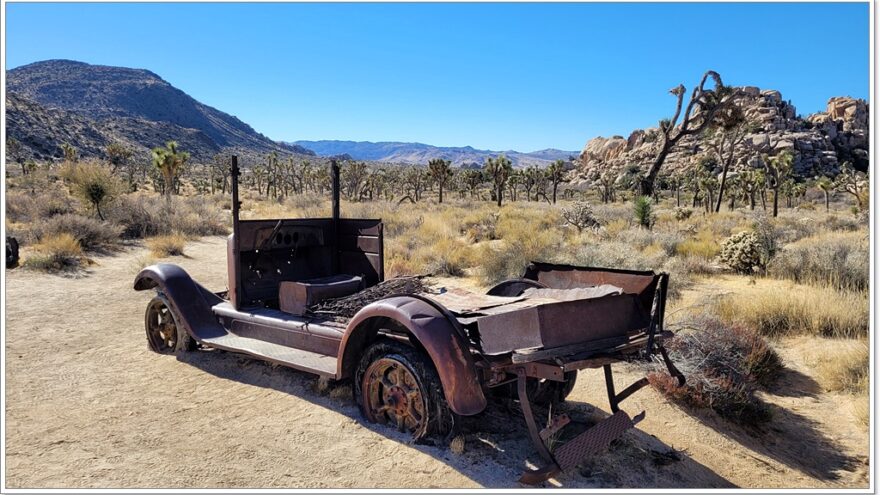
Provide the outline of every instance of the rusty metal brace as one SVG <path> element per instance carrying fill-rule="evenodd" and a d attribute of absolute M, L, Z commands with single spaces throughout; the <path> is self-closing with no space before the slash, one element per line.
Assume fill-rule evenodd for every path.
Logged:
<path fill-rule="evenodd" d="M 613 414 L 559 447 L 553 455 L 544 441 L 569 422 L 567 417 L 559 417 L 545 430 L 539 431 L 533 414 L 526 387 L 527 376 L 524 368 L 517 368 L 517 387 L 518 395 L 531 440 L 540 456 L 546 461 L 546 465 L 536 470 L 528 470 L 523 473 L 519 481 L 525 484 L 533 485 L 543 482 L 565 470 L 575 467 L 586 457 L 597 454 L 606 449 L 613 441 L 646 417 L 644 411 L 632 418 L 625 412 L 619 409 L 619 403 L 649 383 L 645 377 L 637 381 L 619 393 L 615 393 L 612 372 L 610 366 L 605 364 L 604 369 L 608 396 Z"/>

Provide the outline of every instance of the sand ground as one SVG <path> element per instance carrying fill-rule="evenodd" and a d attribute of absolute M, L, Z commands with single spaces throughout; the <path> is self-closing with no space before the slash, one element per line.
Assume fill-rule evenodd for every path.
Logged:
<path fill-rule="evenodd" d="M 132 291 L 132 281 L 147 253 L 141 245 L 134 245 L 111 255 L 95 257 L 96 263 L 78 277 L 66 277 L 8 269 L 5 318 L 6 486 L 12 488 L 97 487 L 520 487 L 516 480 L 524 467 L 538 463 L 517 411 L 504 404 L 493 404 L 488 412 L 464 422 L 465 451 L 456 455 L 445 445 L 413 445 L 395 431 L 363 422 L 345 384 L 327 384 L 310 375 L 228 353 L 203 350 L 180 357 L 156 355 L 147 350 L 142 317 L 151 294 Z M 647 409 L 647 418 L 600 456 L 546 484 L 565 487 L 868 487 L 868 429 L 854 418 L 849 397 L 821 392 L 801 351 L 816 344 L 804 338 L 774 343 L 788 366 L 783 379 L 763 397 L 774 406 L 774 420 L 759 434 L 730 424 L 711 413 L 683 411 L 646 387 L 622 404 L 631 415 Z M 173 258 L 208 288 L 225 289 L 224 239 L 208 238 L 187 245 L 187 258 Z M 600 371 L 582 373 L 566 407 L 575 415 L 602 417 L 609 410 Z M 641 376 L 633 365 L 617 365 L 618 387 Z M 695 303 L 720 288 L 702 283 L 684 298 Z"/>

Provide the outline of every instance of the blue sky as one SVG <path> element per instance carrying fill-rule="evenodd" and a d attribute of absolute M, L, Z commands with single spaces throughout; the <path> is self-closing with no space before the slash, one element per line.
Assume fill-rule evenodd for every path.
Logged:
<path fill-rule="evenodd" d="M 650 126 L 673 112 L 674 99 L 666 91 L 682 82 L 690 89 L 706 69 L 718 70 L 727 84 L 778 89 L 803 115 L 824 109 L 829 96 L 869 97 L 869 7 L 867 3 L 699 4 L 27 4 L 6 3 L 6 68 L 54 58 L 149 69 L 199 100 L 238 117 L 275 140 L 328 139 L 415 141 L 438 145 L 529 151 L 551 147 L 578 151 L 594 135 L 628 134 L 634 128 Z"/>

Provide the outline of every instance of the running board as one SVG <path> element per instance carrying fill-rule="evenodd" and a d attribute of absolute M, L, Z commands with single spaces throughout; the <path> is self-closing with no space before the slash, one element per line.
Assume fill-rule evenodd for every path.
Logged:
<path fill-rule="evenodd" d="M 334 357 L 280 345 L 256 339 L 238 336 L 231 333 L 227 334 L 215 337 L 201 339 L 201 343 L 206 346 L 227 351 L 246 354 L 262 360 L 268 361 L 276 364 L 335 379 L 337 370 L 337 359 Z"/>

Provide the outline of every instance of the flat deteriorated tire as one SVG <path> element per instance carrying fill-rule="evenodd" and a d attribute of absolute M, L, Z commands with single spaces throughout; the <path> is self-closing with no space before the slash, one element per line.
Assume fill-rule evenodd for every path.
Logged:
<path fill-rule="evenodd" d="M 161 295 L 157 295 L 148 304 L 145 314 L 145 330 L 149 349 L 160 354 L 174 354 L 180 352 L 194 351 L 198 345 L 195 341 L 177 322 L 177 318 L 166 298 Z"/>
<path fill-rule="evenodd" d="M 421 351 L 401 343 L 388 340 L 382 340 L 372 345 L 364 352 L 355 374 L 353 390 L 356 401 L 364 417 L 370 422 L 391 425 L 400 431 L 410 433 L 415 441 L 434 435 L 439 436 L 449 434 L 453 425 L 453 415 L 444 396 L 439 377 L 430 359 Z"/>

